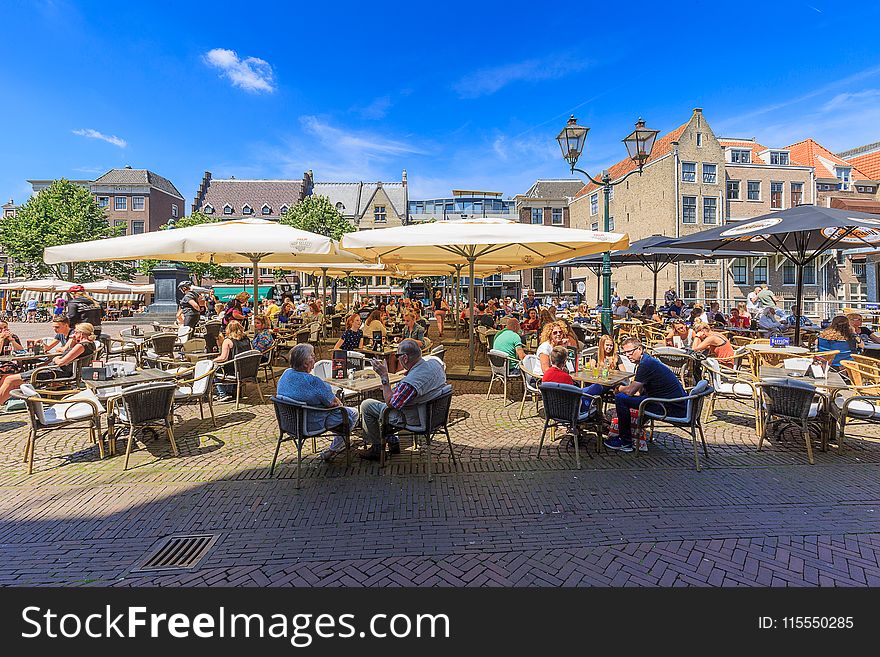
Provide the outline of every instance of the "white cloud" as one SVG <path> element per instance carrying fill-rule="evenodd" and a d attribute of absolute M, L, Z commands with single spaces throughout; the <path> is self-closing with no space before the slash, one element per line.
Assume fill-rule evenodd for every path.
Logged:
<path fill-rule="evenodd" d="M 89 138 L 101 140 L 121 148 L 125 148 L 127 146 L 127 142 L 123 139 L 114 135 L 106 135 L 94 129 L 79 129 L 71 131 L 73 134 Z"/>
<path fill-rule="evenodd" d="M 452 86 L 461 98 L 474 98 L 495 93 L 509 84 L 522 81 L 533 82 L 560 78 L 588 67 L 591 62 L 566 56 L 554 55 L 543 58 L 533 59 L 501 66 L 484 68 L 465 76 Z"/>
<path fill-rule="evenodd" d="M 374 99 L 371 103 L 357 110 L 363 118 L 375 120 L 382 119 L 387 115 L 388 111 L 392 105 L 391 97 L 386 96 Z"/>
<path fill-rule="evenodd" d="M 425 151 L 411 143 L 393 139 L 389 139 L 376 134 L 362 131 L 358 132 L 342 128 L 335 127 L 315 116 L 303 116 L 299 120 L 305 131 L 318 139 L 326 149 L 330 149 L 338 155 L 348 158 L 370 157 L 380 158 L 408 154 L 425 154 Z"/>
<path fill-rule="evenodd" d="M 80 173 L 96 174 L 101 173 L 107 171 L 108 167 L 92 167 L 85 166 L 74 168 L 73 171 Z"/>
<path fill-rule="evenodd" d="M 261 58 L 250 57 L 241 60 L 235 51 L 221 48 L 216 48 L 207 52 L 204 56 L 205 63 L 219 70 L 233 85 L 253 93 L 265 92 L 270 93 L 276 90 L 273 71 L 271 65 Z"/>
<path fill-rule="evenodd" d="M 853 93 L 840 93 L 835 96 L 822 107 L 822 111 L 827 112 L 845 110 L 857 105 L 863 101 L 875 98 L 880 96 L 880 89 L 867 89 L 862 91 Z"/>

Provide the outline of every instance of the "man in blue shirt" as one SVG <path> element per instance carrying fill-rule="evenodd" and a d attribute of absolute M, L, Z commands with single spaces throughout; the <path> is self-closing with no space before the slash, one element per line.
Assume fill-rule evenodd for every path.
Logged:
<path fill-rule="evenodd" d="M 291 349 L 289 357 L 290 368 L 283 373 L 278 383 L 276 395 L 281 398 L 285 398 L 312 406 L 327 408 L 327 413 L 309 411 L 307 428 L 309 432 L 338 428 L 343 423 L 342 412 L 348 413 L 350 426 L 354 427 L 358 420 L 358 409 L 342 406 L 341 402 L 334 394 L 330 385 L 325 381 L 310 373 L 316 362 L 314 349 L 311 344 L 301 343 Z M 321 458 L 327 461 L 331 460 L 339 453 L 345 449 L 345 442 L 341 435 L 334 433 L 334 439 L 329 448 L 321 451 Z"/>
<path fill-rule="evenodd" d="M 655 358 L 645 353 L 641 341 L 637 338 L 628 338 L 622 344 L 621 353 L 637 366 L 634 381 L 630 385 L 620 387 L 615 397 L 615 405 L 618 419 L 619 437 L 611 438 L 604 441 L 605 446 L 610 449 L 628 452 L 633 452 L 630 409 L 638 408 L 642 400 L 647 397 L 668 399 L 685 397 L 687 394 L 678 378 L 672 370 Z M 665 405 L 665 409 L 670 417 L 679 417 L 684 415 L 685 411 L 684 401 Z M 663 406 L 656 404 L 649 407 L 651 411 L 662 412 Z M 647 452 L 647 444 L 640 442 L 639 451 Z"/>

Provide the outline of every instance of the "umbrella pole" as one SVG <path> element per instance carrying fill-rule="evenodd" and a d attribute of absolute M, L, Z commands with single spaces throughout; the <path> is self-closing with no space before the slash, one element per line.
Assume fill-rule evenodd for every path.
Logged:
<path fill-rule="evenodd" d="M 597 268 L 594 272 L 596 276 L 597 280 L 597 303 L 601 298 L 601 280 L 600 270 Z"/>
<path fill-rule="evenodd" d="M 455 283 L 453 287 L 453 292 L 455 296 L 455 317 L 456 333 L 455 338 L 458 339 L 460 323 L 460 283 L 461 265 L 455 265 Z"/>
<path fill-rule="evenodd" d="M 474 305 L 474 268 L 475 256 L 468 256 L 469 276 L 468 299 L 468 306 L 470 317 L 468 328 L 469 354 L 469 372 L 474 370 L 474 324 L 475 316 L 473 311 Z"/>
<path fill-rule="evenodd" d="M 327 277 L 326 273 L 328 268 L 324 267 L 322 269 L 322 291 L 323 297 L 321 306 L 323 314 L 326 314 L 326 305 Z"/>
<path fill-rule="evenodd" d="M 800 319 L 802 311 L 803 278 L 803 260 L 799 260 L 797 267 L 796 304 L 797 304 L 796 309 L 798 311 L 794 314 L 795 326 L 795 346 L 800 346 L 800 340 L 801 323 Z"/>
<path fill-rule="evenodd" d="M 655 268 L 651 268 L 653 269 L 653 290 L 652 303 L 656 309 L 657 288 L 658 278 L 658 274 L 659 270 Z"/>
<path fill-rule="evenodd" d="M 252 315 L 257 315 L 259 306 L 258 296 L 259 274 L 259 259 L 252 259 L 253 273 L 253 300 Z"/>

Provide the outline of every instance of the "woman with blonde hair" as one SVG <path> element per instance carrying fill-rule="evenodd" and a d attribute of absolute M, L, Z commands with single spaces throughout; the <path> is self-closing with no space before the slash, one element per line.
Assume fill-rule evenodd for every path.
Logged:
<path fill-rule="evenodd" d="M 227 363 L 222 369 L 224 374 L 234 374 L 234 371 L 228 364 L 234 357 L 251 349 L 251 344 L 246 335 L 243 325 L 238 320 L 230 320 L 226 327 L 220 353 L 212 362 L 219 363 Z M 233 395 L 236 384 L 224 384 L 216 383 L 216 402 L 230 402 L 235 400 Z"/>
<path fill-rule="evenodd" d="M 625 370 L 621 356 L 618 353 L 615 342 L 611 336 L 604 334 L 599 340 L 596 357 L 590 360 L 590 366 L 603 369 L 616 370 Z"/>
<path fill-rule="evenodd" d="M 541 333 L 540 344 L 536 352 L 539 358 L 541 364 L 542 372 L 546 372 L 551 366 L 550 354 L 551 354 L 553 347 L 559 346 L 568 347 L 577 347 L 577 339 L 566 322 L 559 320 L 544 326 Z"/>

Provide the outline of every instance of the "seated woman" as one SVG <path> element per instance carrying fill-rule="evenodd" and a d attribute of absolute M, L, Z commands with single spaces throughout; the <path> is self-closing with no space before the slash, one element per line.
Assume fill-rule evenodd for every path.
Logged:
<path fill-rule="evenodd" d="M 351 314 L 346 319 L 346 328 L 334 346 L 334 350 L 342 350 L 351 351 L 363 348 L 364 344 L 364 333 L 361 329 L 362 321 L 359 314 Z M 373 312 L 379 312 L 378 310 Z"/>
<path fill-rule="evenodd" d="M 698 303 L 694 305 L 690 315 L 690 319 L 692 324 L 696 323 L 700 323 L 711 324 L 711 319 L 708 314 L 704 309 L 702 305 Z"/>
<path fill-rule="evenodd" d="M 412 311 L 407 311 L 404 315 L 404 326 L 401 339 L 411 339 L 416 341 L 421 349 L 425 347 L 425 331 L 421 324 L 416 322 L 416 314 Z"/>
<path fill-rule="evenodd" d="M 550 366 L 544 371 L 542 382 L 547 383 L 560 383 L 570 385 L 576 385 L 573 379 L 567 369 L 568 355 L 568 350 L 562 346 L 556 346 L 551 349 L 549 357 Z M 600 384 L 591 384 L 583 389 L 584 393 L 595 396 L 603 394 L 605 388 Z M 585 397 L 582 401 L 581 412 L 588 410 L 592 400 Z"/>
<path fill-rule="evenodd" d="M 728 320 L 720 310 L 720 305 L 717 301 L 710 304 L 710 309 L 709 314 L 712 321 L 711 324 L 718 326 L 725 326 L 728 324 Z"/>
<path fill-rule="evenodd" d="M 521 328 L 523 332 L 537 332 L 541 326 L 541 322 L 538 316 L 538 311 L 534 308 L 530 308 L 527 312 L 527 316 L 521 323 Z"/>
<path fill-rule="evenodd" d="M 861 341 L 853 331 L 848 318 L 842 314 L 833 318 L 829 327 L 818 334 L 817 351 L 832 351 L 836 350 L 840 352 L 833 358 L 832 367 L 840 367 L 840 361 L 851 359 L 853 352 L 857 352 L 861 347 Z"/>
<path fill-rule="evenodd" d="M 547 324 L 542 330 L 540 344 L 537 350 L 537 354 L 540 361 L 542 372 L 546 372 L 551 367 L 550 356 L 553 347 L 559 346 L 567 348 L 568 346 L 577 347 L 577 340 L 575 335 L 570 330 L 566 323 L 562 321 L 557 321 Z"/>
<path fill-rule="evenodd" d="M 0 353 L 4 354 L 8 354 L 13 351 L 19 351 L 24 349 L 18 336 L 12 333 L 7 322 L 0 320 Z"/>
<path fill-rule="evenodd" d="M 614 340 L 608 335 L 603 335 L 599 341 L 597 353 L 596 357 L 590 359 L 589 366 L 604 369 L 625 371 L 621 356 L 618 354 Z"/>
<path fill-rule="evenodd" d="M 254 326 L 255 334 L 251 344 L 252 348 L 261 352 L 261 354 L 266 355 L 274 344 L 274 336 L 272 332 L 269 328 L 269 321 L 266 316 L 260 314 L 254 317 Z"/>
<path fill-rule="evenodd" d="M 670 327 L 665 340 L 667 345 L 682 349 L 691 347 L 694 339 L 694 333 L 682 320 L 675 320 Z"/>
<path fill-rule="evenodd" d="M 362 333 L 371 340 L 374 332 L 380 332 L 384 341 L 387 335 L 387 329 L 381 317 L 381 310 L 375 309 L 368 316 Z"/>
<path fill-rule="evenodd" d="M 702 352 L 707 352 L 724 366 L 734 368 L 734 350 L 730 342 L 725 336 L 718 332 L 712 330 L 708 324 L 698 322 L 694 324 L 693 329 L 695 338 L 691 348 L 695 351 Z"/>
<path fill-rule="evenodd" d="M 655 306 L 648 304 L 643 310 L 643 321 L 651 321 L 662 324 L 663 320 L 659 313 L 656 310 Z"/>
<path fill-rule="evenodd" d="M 343 406 L 341 402 L 333 393 L 331 386 L 326 382 L 310 373 L 316 362 L 314 347 L 306 342 L 295 346 L 289 353 L 289 367 L 279 379 L 276 396 L 312 406 L 327 408 L 327 413 L 309 412 L 307 429 L 311 431 L 337 427 L 342 423 L 342 411 L 348 414 L 349 426 L 353 427 L 358 421 L 358 409 Z M 329 461 L 345 449 L 345 442 L 341 434 L 335 434 L 330 447 L 322 451 L 320 455 L 323 460 Z"/>
<path fill-rule="evenodd" d="M 251 350 L 251 344 L 246 335 L 242 324 L 236 320 L 231 320 L 227 326 L 225 331 L 220 353 L 212 362 L 219 363 L 226 363 L 241 353 Z M 234 401 L 233 393 L 237 384 L 227 384 L 215 383 L 216 390 L 215 401 L 222 403 Z M 220 371 L 224 374 L 233 375 L 234 371 L 229 365 L 225 365 Z"/>
<path fill-rule="evenodd" d="M 69 377 L 73 375 L 73 363 L 78 359 L 94 355 L 96 348 L 93 325 L 89 323 L 81 323 L 76 325 L 75 329 L 71 337 L 67 340 L 62 353 L 52 359 L 53 367 L 48 370 L 38 371 L 34 370 L 22 373 L 15 373 L 4 375 L 0 384 L 0 404 L 5 404 L 8 400 L 12 391 L 19 388 L 25 381 L 34 384 L 41 382 L 47 382 L 57 378 Z M 35 371 L 38 377 L 33 381 Z"/>

